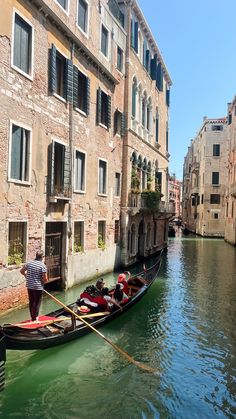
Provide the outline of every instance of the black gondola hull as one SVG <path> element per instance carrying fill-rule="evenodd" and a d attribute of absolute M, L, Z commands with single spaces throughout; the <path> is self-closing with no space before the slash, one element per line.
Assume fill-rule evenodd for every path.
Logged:
<path fill-rule="evenodd" d="M 43 336 L 43 330 L 32 331 L 17 328 L 10 325 L 4 325 L 3 330 L 6 340 L 6 349 L 23 350 L 45 349 L 67 343 L 71 341 L 79 338 L 91 332 L 91 328 L 80 322 L 81 324 L 77 326 L 72 330 L 66 332 L 62 330 L 60 333 L 49 336 Z M 145 295 L 157 276 L 161 262 L 161 255 L 159 255 L 157 262 L 150 268 L 138 274 L 142 274 L 148 282 L 148 284 L 141 287 L 131 299 L 122 307 L 122 311 L 118 308 L 107 315 L 100 318 L 97 318 L 89 321 L 91 325 L 97 329 L 107 323 L 120 316 L 127 311 L 139 301 Z M 50 316 L 60 317 L 64 313 L 64 309 L 60 309 L 48 314 Z"/>

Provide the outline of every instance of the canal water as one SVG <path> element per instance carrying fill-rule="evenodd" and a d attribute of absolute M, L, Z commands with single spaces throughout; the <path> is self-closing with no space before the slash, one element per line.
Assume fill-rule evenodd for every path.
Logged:
<path fill-rule="evenodd" d="M 6 367 L 6 388 L 0 395 L 0 418 L 64 419 L 177 418 L 236 418 L 236 249 L 223 241 L 188 237 L 187 239 L 177 237 L 169 240 L 169 249 L 164 258 L 159 277 L 142 301 L 118 319 L 101 329 L 104 334 L 136 359 L 155 368 L 156 373 L 148 373 L 128 363 L 106 343 L 96 335 L 92 334 L 63 346 L 42 351 L 8 351 Z M 66 303 L 73 302 L 81 291 L 81 286 L 58 296 Z M 21 310 L 0 319 L 0 324 L 4 321 L 18 321 L 28 316 L 27 310 Z M 54 308 L 54 302 L 45 299 L 41 311 L 46 312 Z M 108 285 L 115 281 L 115 277 L 111 275 L 105 278 Z"/>

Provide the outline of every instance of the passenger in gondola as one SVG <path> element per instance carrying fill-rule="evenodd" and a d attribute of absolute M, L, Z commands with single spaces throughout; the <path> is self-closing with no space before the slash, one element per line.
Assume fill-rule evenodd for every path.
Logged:
<path fill-rule="evenodd" d="M 103 279 L 104 278 L 101 278 L 97 280 L 96 285 L 97 290 L 99 291 L 102 296 L 102 292 L 105 285 L 105 283 Z"/>
<path fill-rule="evenodd" d="M 118 283 L 122 283 L 124 286 L 124 293 L 127 295 L 129 295 L 129 289 L 130 291 L 129 285 L 134 286 L 142 287 L 142 286 L 147 284 L 147 282 L 143 277 L 139 276 L 135 277 L 136 278 L 131 278 L 131 275 L 129 271 L 126 272 L 118 275 Z M 128 279 L 126 279 L 126 274 L 128 274 Z"/>
<path fill-rule="evenodd" d="M 107 301 L 107 309 L 110 311 L 112 311 L 114 307 L 115 306 L 119 307 L 122 312 L 122 308 L 120 304 L 113 298 L 109 295 L 109 289 L 106 287 L 104 287 L 102 292 L 103 294 L 104 299 Z"/>
<path fill-rule="evenodd" d="M 79 306 L 84 305 L 88 306 L 91 310 L 93 312 L 105 311 L 107 308 L 107 302 L 104 298 L 102 294 L 102 293 L 103 292 L 93 285 L 86 287 L 86 289 L 81 293 L 80 297 L 77 301 L 77 305 Z"/>
<path fill-rule="evenodd" d="M 116 284 L 115 290 L 113 294 L 113 298 L 119 303 L 122 304 L 126 303 L 129 299 L 128 295 L 126 295 L 124 291 L 123 292 L 124 286 L 122 283 L 117 283 L 119 284 Z"/>

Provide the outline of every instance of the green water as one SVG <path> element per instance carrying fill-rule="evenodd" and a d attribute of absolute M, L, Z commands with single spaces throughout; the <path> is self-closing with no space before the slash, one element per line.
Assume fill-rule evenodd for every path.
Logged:
<path fill-rule="evenodd" d="M 104 334 L 136 359 L 151 366 L 157 371 L 153 374 L 147 373 L 128 363 L 106 343 L 97 336 L 92 334 L 63 346 L 42 351 L 8 351 L 6 367 L 6 388 L 0 395 L 0 418 L 7 418 L 90 419 L 148 418 L 236 418 L 236 249 L 220 240 L 174 238 L 169 241 L 169 250 L 164 259 L 159 277 L 142 301 L 118 319 L 101 329 Z M 74 301 L 82 288 L 78 287 L 64 294 L 59 294 L 60 298 L 67 303 Z M 17 321 L 29 316 L 27 310 L 20 310 L 0 320 Z M 45 299 L 41 311 L 46 312 L 56 307 L 53 302 Z M 114 282 L 114 276 L 106 276 L 107 284 Z"/>

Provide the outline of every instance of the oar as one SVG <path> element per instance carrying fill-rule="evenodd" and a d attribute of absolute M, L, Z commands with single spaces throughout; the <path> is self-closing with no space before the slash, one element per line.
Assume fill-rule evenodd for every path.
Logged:
<path fill-rule="evenodd" d="M 133 358 L 126 352 L 105 336 L 94 327 L 90 324 L 81 316 L 80 316 L 59 300 L 54 296 L 44 289 L 44 292 L 52 299 L 60 305 L 67 311 L 73 315 L 85 324 L 98 335 L 108 343 L 118 352 L 130 362 L 142 369 L 148 372 L 152 373 L 156 372 L 153 368 L 147 365 L 145 365 L 137 361 Z"/>

